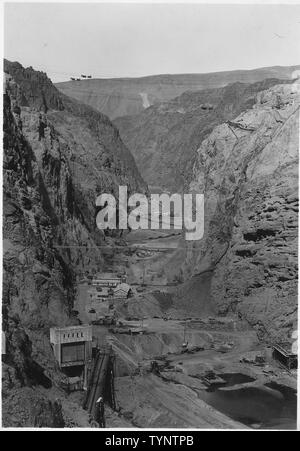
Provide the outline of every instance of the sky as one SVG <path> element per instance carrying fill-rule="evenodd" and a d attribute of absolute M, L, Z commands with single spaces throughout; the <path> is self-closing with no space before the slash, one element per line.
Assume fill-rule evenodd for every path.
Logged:
<path fill-rule="evenodd" d="M 175 4 L 85 4 L 67 3 L 63 4 L 11 3 L 5 5 L 4 18 L 4 54 L 7 59 L 45 71 L 54 82 L 67 80 L 72 76 L 79 76 L 83 73 L 91 75 L 95 78 L 132 77 L 168 73 L 202 73 L 226 70 L 247 69 L 277 65 L 293 65 L 300 64 L 300 5 L 227 5 Z"/>

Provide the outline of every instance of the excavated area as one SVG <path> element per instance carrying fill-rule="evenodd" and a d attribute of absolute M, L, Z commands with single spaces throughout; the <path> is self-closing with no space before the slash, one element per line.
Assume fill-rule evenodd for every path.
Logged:
<path fill-rule="evenodd" d="M 234 318 L 225 320 L 212 317 L 206 320 L 192 321 L 152 319 L 144 319 L 144 333 L 136 335 L 112 334 L 103 327 L 94 327 L 94 335 L 100 340 L 111 344 L 116 355 L 115 380 L 116 399 L 119 416 L 135 427 L 214 428 L 231 428 L 292 429 L 296 428 L 296 378 L 275 364 L 271 357 L 270 350 L 257 340 L 256 333 Z M 208 374 L 224 379 L 225 384 L 208 387 L 205 381 Z M 256 356 L 263 356 L 264 361 L 263 365 L 256 365 Z M 187 350 L 182 347 L 184 334 L 189 346 Z M 158 369 L 153 370 L 153 360 L 157 363 Z M 132 320 L 130 327 L 136 326 Z"/>
<path fill-rule="evenodd" d="M 199 281 L 203 285 L 204 275 L 192 278 L 188 284 L 166 278 L 166 272 L 162 270 L 177 252 L 173 250 L 174 242 L 170 241 L 170 252 L 118 252 L 112 260 L 112 269 L 120 269 L 124 265 L 134 293 L 126 305 L 117 306 L 118 320 L 123 327 L 93 325 L 94 340 L 99 345 L 111 345 L 115 355 L 115 382 L 116 412 L 107 411 L 107 427 L 115 427 L 192 428 L 209 428 L 296 429 L 296 394 L 297 382 L 296 375 L 285 370 L 272 359 L 272 350 L 267 344 L 259 340 L 256 332 L 251 326 L 236 315 L 218 316 L 210 305 L 208 297 L 199 288 Z M 93 322 L 93 315 L 88 313 L 88 281 L 79 285 L 76 307 L 84 321 Z M 149 240 L 153 249 L 158 245 L 157 239 L 147 231 L 146 236 L 138 235 L 144 246 Z M 170 238 L 158 239 L 166 244 Z M 214 383 L 208 384 L 209 377 L 215 379 Z M 204 300 L 199 308 L 199 296 Z M 209 285 L 209 272 L 205 277 Z M 183 302 L 190 297 L 192 302 Z M 102 315 L 107 307 L 103 306 Z"/>

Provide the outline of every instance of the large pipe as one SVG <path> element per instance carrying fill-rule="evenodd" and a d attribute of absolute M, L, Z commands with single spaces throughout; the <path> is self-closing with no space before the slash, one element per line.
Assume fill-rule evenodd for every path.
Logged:
<path fill-rule="evenodd" d="M 89 383 L 86 399 L 84 404 L 84 408 L 90 412 L 93 398 L 93 393 L 95 389 L 95 384 L 97 383 L 97 379 L 101 368 L 103 355 L 102 356 L 99 352 L 96 357 L 91 376 Z"/>
<path fill-rule="evenodd" d="M 111 356 L 109 351 L 104 354 L 100 352 L 97 356 L 94 368 L 92 375 L 91 382 L 87 395 L 85 406 L 86 410 L 90 413 L 93 418 L 95 418 L 96 408 L 96 402 L 99 397 L 104 397 L 104 393 L 106 385 L 107 379 L 107 373 L 109 369 L 110 360 Z"/>
<path fill-rule="evenodd" d="M 106 384 L 106 378 L 109 366 L 110 359 L 110 355 L 106 353 L 103 357 L 102 363 L 97 382 L 97 385 L 95 386 L 94 395 L 91 408 L 90 414 L 91 414 L 93 418 L 95 418 L 96 410 L 96 402 L 99 398 L 100 397 L 104 397 L 104 392 Z"/>

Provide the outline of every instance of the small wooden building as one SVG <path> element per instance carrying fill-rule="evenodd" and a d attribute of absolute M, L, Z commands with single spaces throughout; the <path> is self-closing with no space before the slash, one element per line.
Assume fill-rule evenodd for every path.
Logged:
<path fill-rule="evenodd" d="M 129 298 L 132 294 L 132 290 L 130 286 L 126 283 L 121 283 L 115 288 L 114 293 L 114 299 L 119 300 L 125 300 Z"/>

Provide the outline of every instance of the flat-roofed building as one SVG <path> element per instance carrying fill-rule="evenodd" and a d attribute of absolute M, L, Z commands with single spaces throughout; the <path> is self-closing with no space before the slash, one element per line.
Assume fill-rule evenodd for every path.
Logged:
<path fill-rule="evenodd" d="M 50 341 L 52 345 L 55 357 L 60 367 L 67 376 L 70 377 L 78 376 L 82 378 L 83 386 L 86 384 L 87 372 L 87 367 L 92 358 L 92 326 L 87 325 L 73 326 L 61 328 L 50 328 Z"/>
<path fill-rule="evenodd" d="M 95 276 L 92 281 L 92 285 L 99 287 L 106 287 L 115 288 L 120 284 L 124 282 L 126 282 L 126 276 L 114 273 L 110 273 L 109 272 L 105 273 L 100 273 Z"/>

